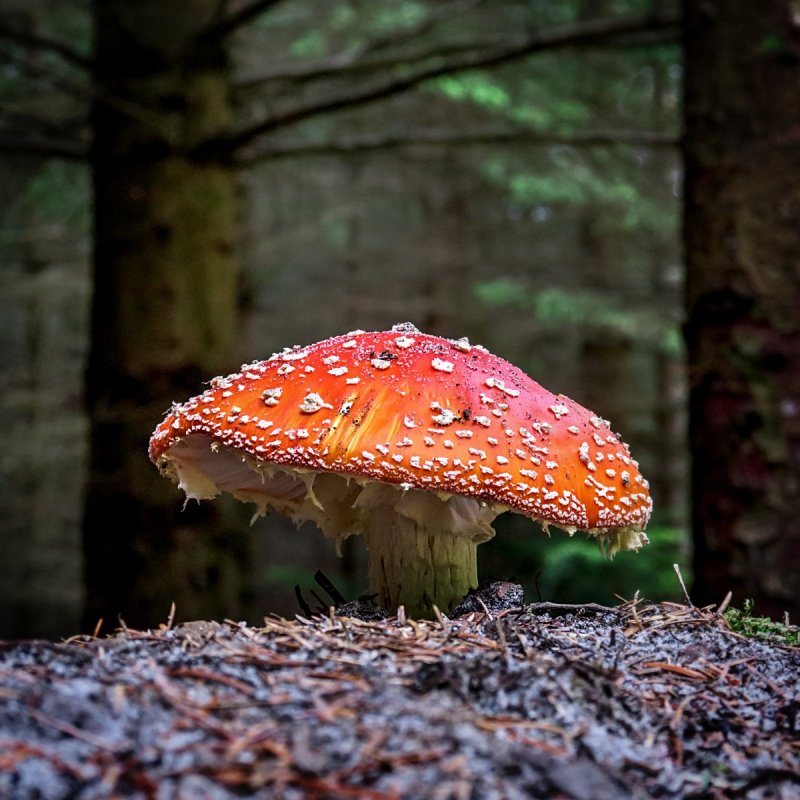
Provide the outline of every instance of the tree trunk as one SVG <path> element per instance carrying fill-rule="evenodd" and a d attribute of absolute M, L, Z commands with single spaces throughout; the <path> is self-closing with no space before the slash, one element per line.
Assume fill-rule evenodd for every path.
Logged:
<path fill-rule="evenodd" d="M 685 236 L 687 263 L 687 338 L 689 359 L 694 549 L 696 601 L 720 601 L 730 588 L 737 603 L 751 596 L 758 612 L 777 616 L 788 610 L 796 623 L 800 617 L 800 412 L 800 101 L 800 37 L 790 0 L 730 3 L 722 0 L 689 0 L 685 3 L 686 115 L 685 157 L 686 161 Z"/>
<path fill-rule="evenodd" d="M 200 28 L 211 20 L 218 0 L 136 0 L 95 0 L 93 10 L 95 27 L 97 99 L 93 110 L 94 140 L 92 158 L 95 213 L 94 290 L 87 396 L 91 426 L 90 470 L 84 528 L 89 625 L 101 616 L 113 624 L 120 613 L 129 624 L 153 624 L 164 618 L 173 599 L 182 615 L 235 615 L 241 611 L 246 553 L 245 534 L 225 539 L 226 548 L 215 548 L 215 537 L 222 535 L 219 506 L 212 504 L 182 510 L 178 493 L 147 460 L 148 436 L 172 401 L 199 392 L 202 381 L 233 366 L 236 305 L 236 278 L 233 259 L 236 209 L 235 175 L 227 165 L 202 159 L 202 143 L 226 131 L 232 119 L 229 64 L 223 45 L 199 38 Z"/>

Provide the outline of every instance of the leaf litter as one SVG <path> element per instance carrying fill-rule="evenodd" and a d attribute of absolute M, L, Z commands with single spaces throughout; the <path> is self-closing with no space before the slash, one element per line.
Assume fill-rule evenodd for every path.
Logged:
<path fill-rule="evenodd" d="M 256 797 L 383 800 L 426 797 L 433 800 L 679 798 L 772 798 L 790 800 L 800 797 L 800 650 L 745 638 L 731 631 L 719 611 L 678 604 L 630 602 L 614 608 L 546 603 L 504 609 L 474 597 L 456 618 L 422 621 L 364 613 L 364 620 L 336 612 L 291 620 L 267 617 L 262 628 L 234 622 L 194 622 L 147 632 L 124 628 L 109 638 L 75 637 L 62 644 L 40 641 L 0 643 L 0 797 L 92 800 L 111 797 L 169 800 Z M 516 602 L 522 594 L 502 590 Z"/>

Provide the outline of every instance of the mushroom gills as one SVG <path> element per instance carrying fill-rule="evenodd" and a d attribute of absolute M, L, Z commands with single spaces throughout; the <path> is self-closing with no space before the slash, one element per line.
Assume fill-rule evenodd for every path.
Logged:
<path fill-rule="evenodd" d="M 364 534 L 368 552 L 370 591 L 378 595 L 379 602 L 390 611 L 403 603 L 410 615 L 428 614 L 433 604 L 446 611 L 477 585 L 477 545 L 494 537 L 492 521 L 508 507 L 474 498 L 425 491 L 344 473 L 322 472 L 263 462 L 218 443 L 205 434 L 191 433 L 172 446 L 161 459 L 161 470 L 173 478 L 189 500 L 211 499 L 223 491 L 256 506 L 253 521 L 272 508 L 298 522 L 313 521 L 339 547 L 349 535 Z"/>

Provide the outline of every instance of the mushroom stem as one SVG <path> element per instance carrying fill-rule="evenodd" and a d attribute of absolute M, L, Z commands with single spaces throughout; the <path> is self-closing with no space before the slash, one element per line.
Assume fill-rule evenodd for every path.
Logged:
<path fill-rule="evenodd" d="M 466 595 L 469 589 L 477 586 L 477 541 L 468 535 L 454 534 L 420 525 L 414 520 L 394 514 L 376 514 L 370 520 L 364 535 L 368 551 L 368 567 L 370 591 L 377 594 L 379 603 L 389 611 L 393 611 L 400 605 L 404 606 L 410 617 L 430 618 L 433 605 L 446 612 Z"/>

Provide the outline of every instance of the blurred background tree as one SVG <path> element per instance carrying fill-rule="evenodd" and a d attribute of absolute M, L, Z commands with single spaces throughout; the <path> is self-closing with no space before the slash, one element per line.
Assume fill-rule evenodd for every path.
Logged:
<path fill-rule="evenodd" d="M 451 2 L 266 0 L 125 3 L 117 0 L 8 0 L 0 27 L 0 172 L 8 189 L 0 199 L 3 292 L 4 470 L 0 581 L 3 635 L 64 634 L 99 618 L 153 625 L 177 602 L 179 616 L 257 618 L 267 610 L 293 613 L 293 585 L 321 566 L 341 585 L 358 592 L 362 553 L 349 547 L 340 563 L 320 536 L 271 517 L 247 528 L 247 512 L 224 502 L 180 509 L 180 496 L 146 461 L 146 438 L 171 402 L 197 392 L 203 380 L 284 347 L 356 328 L 379 328 L 407 319 L 431 333 L 470 337 L 614 421 L 652 478 L 657 511 L 652 552 L 601 566 L 587 542 L 542 538 L 530 522 L 508 517 L 483 555 L 484 576 L 515 576 L 550 599 L 606 600 L 636 590 L 660 599 L 676 588 L 670 564 L 685 557 L 686 526 L 685 372 L 680 326 L 683 275 L 679 239 L 681 172 L 676 148 L 682 75 L 676 12 L 670 4 L 627 0 L 525 1 L 455 0 Z"/>
<path fill-rule="evenodd" d="M 796 3 L 773 0 L 756 4 L 715 2 L 688 3 L 685 22 L 686 84 L 686 170 L 685 233 L 687 269 L 687 340 L 689 353 L 694 553 L 697 601 L 708 602 L 725 586 L 738 598 L 753 598 L 760 613 L 779 618 L 788 610 L 795 624 L 800 616 L 800 278 L 800 102 L 800 27 Z"/>

